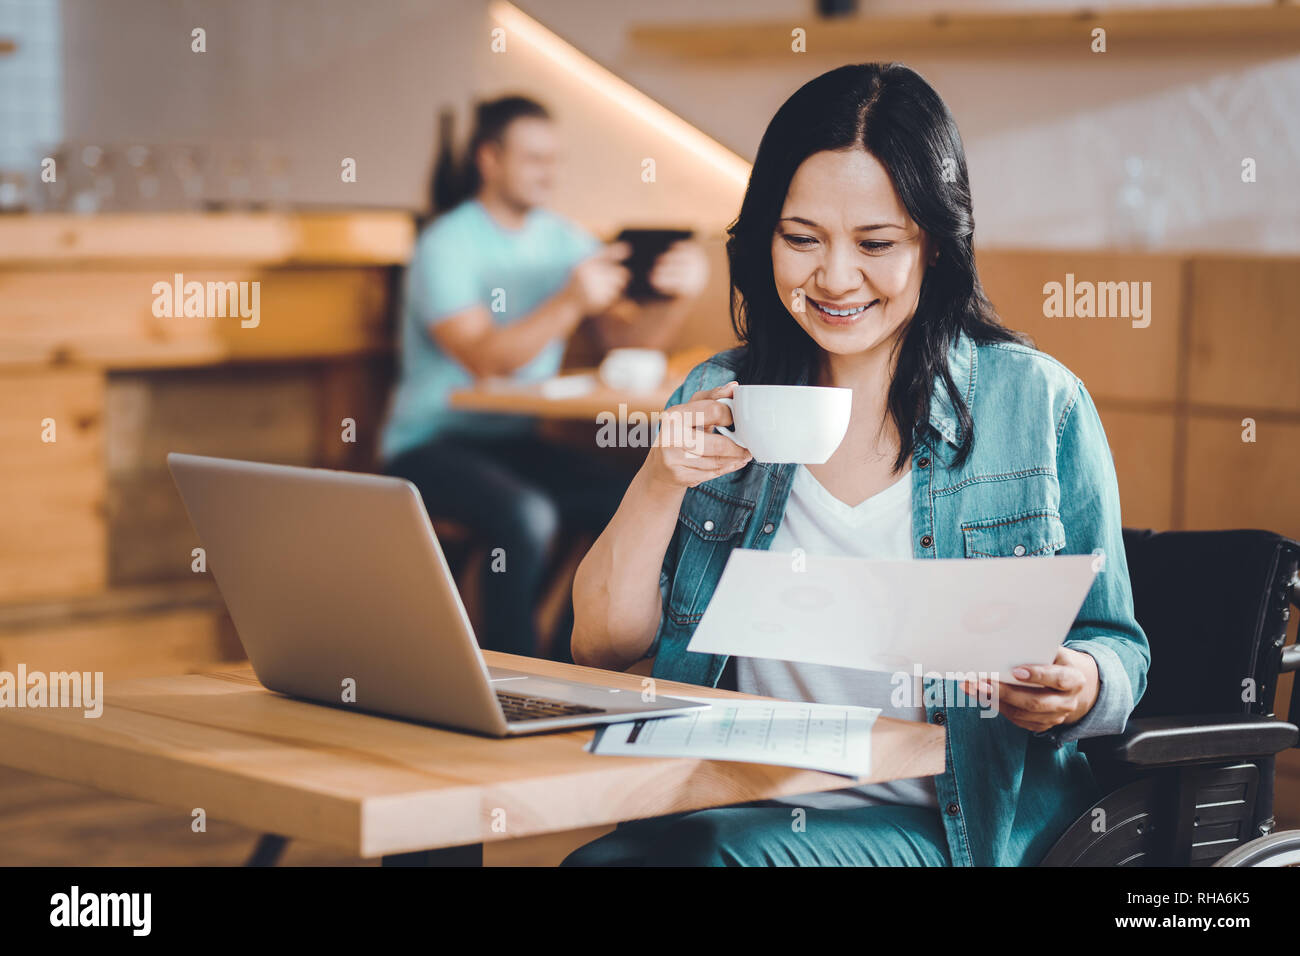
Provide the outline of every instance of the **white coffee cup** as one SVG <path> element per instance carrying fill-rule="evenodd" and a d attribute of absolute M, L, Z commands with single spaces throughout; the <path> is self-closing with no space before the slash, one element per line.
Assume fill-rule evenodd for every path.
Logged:
<path fill-rule="evenodd" d="M 619 390 L 635 392 L 649 392 L 661 384 L 667 368 L 667 357 L 662 351 L 643 348 L 617 348 L 610 350 L 597 371 L 601 380 L 608 387 Z"/>
<path fill-rule="evenodd" d="M 767 385 L 737 385 L 734 390 L 734 397 L 717 399 L 732 410 L 734 429 L 715 426 L 716 430 L 750 451 L 756 461 L 775 463 L 823 464 L 832 456 L 847 432 L 852 404 L 852 389 L 835 387 Z"/>

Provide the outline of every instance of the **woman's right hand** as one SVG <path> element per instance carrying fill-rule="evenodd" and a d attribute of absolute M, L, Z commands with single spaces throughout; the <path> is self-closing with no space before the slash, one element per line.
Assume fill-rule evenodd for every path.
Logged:
<path fill-rule="evenodd" d="M 733 424 L 731 409 L 717 399 L 733 396 L 737 382 L 733 381 L 716 388 L 695 393 L 689 401 L 661 412 L 658 436 L 647 457 L 646 464 L 647 477 L 658 486 L 685 489 L 744 467 L 752 458 L 750 452 L 727 437 L 713 431 L 714 425 L 729 426 Z"/>
<path fill-rule="evenodd" d="M 606 669 L 624 669 L 645 656 L 653 641 L 662 617 L 661 574 L 664 557 L 678 525 L 679 510 L 687 488 L 743 467 L 751 458 L 750 453 L 722 435 L 712 432 L 714 425 L 732 425 L 731 410 L 717 399 L 733 396 L 735 381 L 717 388 L 696 393 L 689 401 L 661 412 L 656 439 L 609 524 L 589 550 L 575 573 L 573 592 L 575 620 L 571 647 L 576 662 Z M 636 541 L 635 547 L 614 547 L 614 541 Z"/>

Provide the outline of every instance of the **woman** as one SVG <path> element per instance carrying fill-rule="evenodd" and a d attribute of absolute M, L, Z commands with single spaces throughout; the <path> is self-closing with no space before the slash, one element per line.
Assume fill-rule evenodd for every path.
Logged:
<path fill-rule="evenodd" d="M 637 821 L 575 852 L 566 863 L 730 864 L 1015 865 L 1036 863 L 1097 794 L 1078 738 L 1120 731 L 1144 688 L 1150 651 L 1133 613 L 1113 463 L 1095 406 L 1079 378 L 1002 326 L 982 291 L 974 263 L 972 210 L 963 148 L 954 121 L 936 92 L 916 73 L 896 63 L 838 68 L 807 83 L 780 108 L 763 137 L 728 250 L 736 299 L 732 318 L 742 345 L 695 368 L 669 402 L 656 444 L 576 576 L 573 652 L 577 662 L 618 670 L 653 655 L 655 677 L 790 698 L 881 707 L 885 713 L 944 724 L 948 735 L 948 765 L 941 776 Z M 1026 663 L 1014 676 L 1034 684 L 972 687 L 934 680 L 896 706 L 890 675 L 685 651 L 734 547 L 902 559 L 1095 553 L 1101 570 L 1056 660 Z M 854 389 L 850 429 L 830 461 L 812 466 L 760 464 L 712 427 L 732 423 L 720 401 L 740 383 L 835 385 Z M 963 704 L 995 690 L 997 714 Z M 805 827 L 791 826 L 796 806 L 807 810 Z"/>

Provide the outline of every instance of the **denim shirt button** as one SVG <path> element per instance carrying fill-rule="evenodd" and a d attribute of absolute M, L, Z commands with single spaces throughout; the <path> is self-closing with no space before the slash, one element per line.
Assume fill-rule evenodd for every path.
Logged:
<path fill-rule="evenodd" d="M 927 457 L 921 457 L 917 463 L 919 468 L 923 469 L 928 467 L 930 463 L 930 459 Z"/>
<path fill-rule="evenodd" d="M 703 525 L 703 527 L 706 532 L 710 532 L 714 530 L 715 525 L 712 520 L 706 520 Z"/>
<path fill-rule="evenodd" d="M 939 712 L 934 715 L 933 720 L 934 724 L 943 725 L 946 723 L 946 716 L 943 712 Z"/>
<path fill-rule="evenodd" d="M 951 802 L 947 804 L 946 811 L 950 816 L 956 816 L 959 812 L 959 805 L 955 802 Z"/>
<path fill-rule="evenodd" d="M 1023 556 L 1026 552 L 1026 547 L 1022 544 L 1018 544 L 1014 547 L 1013 552 L 1015 556 Z"/>
<path fill-rule="evenodd" d="M 774 523 L 768 522 L 763 526 L 762 530 L 764 534 L 771 534 L 774 530 Z"/>
<path fill-rule="evenodd" d="M 920 543 L 923 548 L 929 548 L 933 545 L 933 540 L 932 536 L 927 534 L 921 537 Z"/>

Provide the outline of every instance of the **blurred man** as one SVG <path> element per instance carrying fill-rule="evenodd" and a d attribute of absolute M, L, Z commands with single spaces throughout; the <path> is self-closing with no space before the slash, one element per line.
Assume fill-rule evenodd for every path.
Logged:
<path fill-rule="evenodd" d="M 541 644 L 532 618 L 553 546 L 561 526 L 600 533 L 626 490 L 627 474 L 608 463 L 541 440 L 532 418 L 449 409 L 448 393 L 489 375 L 536 382 L 558 373 L 567 340 L 585 317 L 592 317 L 603 347 L 634 345 L 666 349 L 707 280 L 707 262 L 697 243 L 677 243 L 658 259 L 649 279 L 667 300 L 638 306 L 621 295 L 629 277 L 620 262 L 630 251 L 622 245 L 606 246 L 574 224 L 543 207 L 552 192 L 559 144 L 547 109 L 526 97 L 510 96 L 480 104 L 463 171 L 449 173 L 450 151 L 444 149 L 434 179 L 434 210 L 446 210 L 421 232 L 407 276 L 400 336 L 400 375 L 381 443 L 385 472 L 412 480 L 432 517 L 450 519 L 468 528 L 489 551 L 483 575 L 481 645 L 537 657 Z M 568 655 L 567 615 L 554 645 L 559 657 Z"/>

